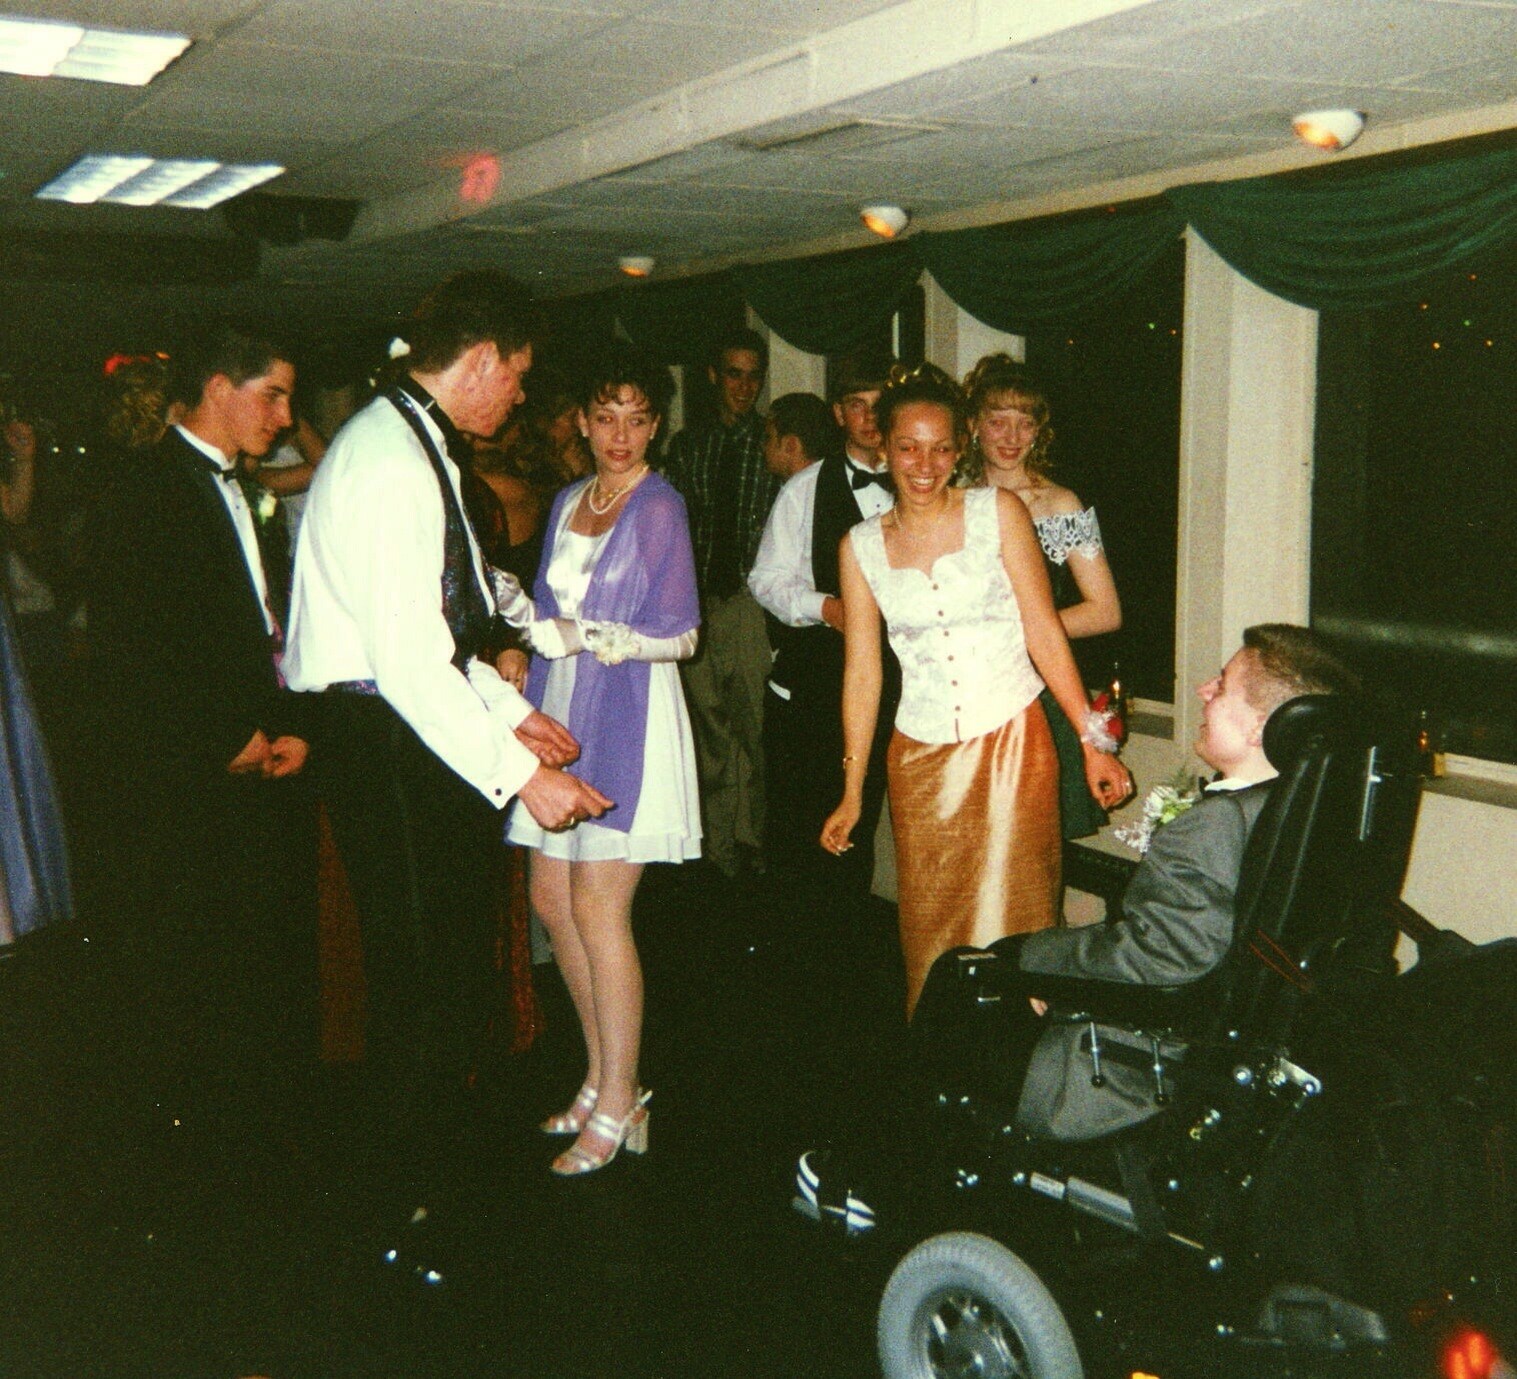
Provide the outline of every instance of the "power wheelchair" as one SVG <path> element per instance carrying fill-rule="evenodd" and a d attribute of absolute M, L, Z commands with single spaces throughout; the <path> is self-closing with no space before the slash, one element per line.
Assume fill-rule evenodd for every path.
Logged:
<path fill-rule="evenodd" d="M 1365 1373 L 1488 1379 L 1512 1375 L 1513 1198 L 1502 1157 L 1515 1122 L 1511 993 L 1517 989 L 1517 944 L 1473 947 L 1421 920 L 1399 903 L 1422 783 L 1412 734 L 1379 727 L 1367 706 L 1339 697 L 1306 696 L 1284 705 L 1268 720 L 1264 747 L 1280 775 L 1250 837 L 1238 888 L 1234 941 L 1224 962 L 1190 987 L 1160 989 L 1017 974 L 997 951 L 958 950 L 941 958 L 933 980 L 952 983 L 954 1019 L 923 1037 L 939 1042 L 911 1200 L 939 1231 L 906 1253 L 884 1291 L 877 1327 L 886 1379 L 1212 1375 Z M 1017 1124 L 1021 1076 L 999 1055 L 1008 1018 L 1032 993 L 1050 1002 L 1049 1019 L 1079 1025 L 1090 1078 L 1146 1079 L 1152 1113 L 1098 1139 L 1064 1144 L 1030 1137 Z M 1392 957 L 1398 921 L 1420 941 L 1418 966 L 1397 977 Z"/>

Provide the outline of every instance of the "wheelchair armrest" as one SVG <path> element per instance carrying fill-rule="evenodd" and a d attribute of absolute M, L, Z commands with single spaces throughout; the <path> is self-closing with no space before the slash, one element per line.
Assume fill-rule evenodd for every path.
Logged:
<path fill-rule="evenodd" d="M 961 980 L 975 981 L 992 990 L 1013 990 L 1023 996 L 1037 997 L 1063 1009 L 1081 1012 L 1081 1017 L 1115 1025 L 1131 1025 L 1139 1028 L 1188 1030 L 1202 1027 L 1211 983 L 1205 979 L 1179 986 L 1165 987 L 1077 978 L 1023 971 L 1016 960 L 1019 938 L 1000 941 L 989 949 L 961 949 L 941 961 L 953 961 Z"/>
<path fill-rule="evenodd" d="M 1162 987 L 1025 973 L 1018 974 L 1028 994 L 1045 1000 L 1067 1016 L 1071 1012 L 1078 1012 L 1081 1019 L 1091 1019 L 1108 1024 L 1146 1029 L 1185 1030 L 1197 1025 L 1198 983 L 1172 987 Z"/>

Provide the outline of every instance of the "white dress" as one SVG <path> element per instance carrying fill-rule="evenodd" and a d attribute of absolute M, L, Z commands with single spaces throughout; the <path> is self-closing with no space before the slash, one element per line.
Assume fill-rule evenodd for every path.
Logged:
<path fill-rule="evenodd" d="M 625 833 L 588 820 L 569 830 L 552 833 L 543 830 L 520 801 L 513 804 L 506 841 L 538 850 L 548 857 L 569 860 L 628 860 L 634 862 L 681 862 L 699 857 L 701 835 L 697 770 L 692 731 L 675 662 L 659 662 L 649 665 L 648 716 L 644 739 L 644 766 L 636 812 L 631 829 Z M 610 530 L 592 538 L 567 529 L 578 503 L 567 502 L 553 535 L 547 577 L 563 617 L 576 617 Z M 550 661 L 541 711 L 560 722 L 567 722 L 579 656 L 573 655 Z"/>

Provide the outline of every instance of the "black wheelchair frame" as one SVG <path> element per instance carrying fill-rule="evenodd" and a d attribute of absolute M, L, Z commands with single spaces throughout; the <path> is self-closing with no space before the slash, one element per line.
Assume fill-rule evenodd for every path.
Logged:
<path fill-rule="evenodd" d="M 1000 1002 L 1034 993 L 1051 1002 L 1051 1018 L 1087 1026 L 1093 1082 L 1103 1078 L 1103 1028 L 1130 1035 L 1108 1057 L 1149 1049 L 1156 1116 L 1097 1141 L 1066 1145 L 1031 1140 L 1016 1127 L 1016 1090 L 971 1071 L 937 1094 L 921 1201 L 943 1222 L 977 1229 L 936 1236 L 910 1252 L 892 1277 L 880 1309 L 880 1353 L 888 1378 L 1003 1374 L 1055 1379 L 1095 1372 L 1303 1373 L 1331 1364 L 1371 1363 L 1388 1373 L 1443 1374 L 1436 1352 L 1466 1334 L 1510 1336 L 1504 1270 L 1513 1208 L 1499 1160 L 1512 1111 L 1445 1058 L 1436 1087 L 1398 1034 L 1393 955 L 1398 926 L 1416 928 L 1400 899 L 1422 783 L 1412 733 L 1381 727 L 1363 703 L 1314 695 L 1286 703 L 1268 721 L 1264 748 L 1280 774 L 1244 854 L 1232 947 L 1216 970 L 1183 989 L 1013 976 L 999 954 L 966 949 L 946 956 L 969 1019 L 984 1022 L 983 1046 L 993 1048 Z M 1449 1159 L 1484 1158 L 1496 1222 L 1468 1222 L 1475 1240 L 1430 1248 L 1422 1260 L 1412 1230 L 1385 1241 L 1386 1260 L 1362 1242 L 1363 1195 L 1337 1179 L 1363 1179 L 1388 1200 L 1407 1156 L 1389 1142 L 1399 1133 L 1426 1157 L 1436 1139 Z M 1103 862 L 1097 869 L 1110 897 L 1121 877 Z M 1418 937 L 1429 954 L 1437 932 L 1424 922 Z M 1346 1222 L 1339 1208 L 1352 1199 L 1358 1215 Z"/>

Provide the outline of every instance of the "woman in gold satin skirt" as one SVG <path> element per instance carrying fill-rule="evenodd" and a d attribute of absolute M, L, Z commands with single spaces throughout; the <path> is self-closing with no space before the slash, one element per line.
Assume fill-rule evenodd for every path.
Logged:
<path fill-rule="evenodd" d="M 890 511 L 854 526 L 839 549 L 845 632 L 843 799 L 822 829 L 821 845 L 836 853 L 844 851 L 860 814 L 864 779 L 880 703 L 882 619 L 902 668 L 902 692 L 887 764 L 899 883 L 900 926 L 910 1016 L 934 960 L 948 949 L 1049 926 L 1059 917 L 1061 848 L 1057 755 L 1038 697 L 1045 684 L 1072 723 L 1081 728 L 1086 785 L 1102 808 L 1113 808 L 1131 792 L 1131 780 L 1090 708 L 1051 594 L 1040 545 L 1025 507 L 1014 495 L 995 488 L 955 489 L 948 483 L 967 436 L 967 408 L 962 390 L 941 371 L 926 366 L 891 379 L 876 407 L 896 500 Z"/>
<path fill-rule="evenodd" d="M 961 743 L 923 744 L 896 730 L 889 746 L 887 762 L 892 826 L 896 836 L 900 935 L 911 1007 L 936 957 L 956 946 L 983 947 L 1007 935 L 1047 928 L 1060 920 L 1061 850 L 1057 754 L 1042 705 L 1037 700 L 995 730 Z"/>

